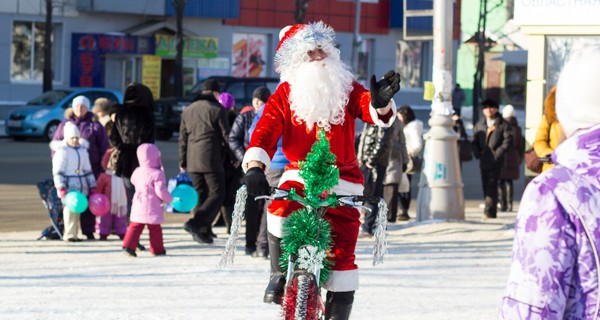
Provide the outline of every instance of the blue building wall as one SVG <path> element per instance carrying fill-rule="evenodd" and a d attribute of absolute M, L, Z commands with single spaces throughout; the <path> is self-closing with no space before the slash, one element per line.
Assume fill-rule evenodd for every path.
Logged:
<path fill-rule="evenodd" d="M 184 11 L 184 16 L 191 17 L 197 17 L 228 18 L 239 18 L 240 14 L 240 0 L 188 0 L 186 7 Z M 174 0 L 165 0 L 165 11 L 167 16 L 175 16 L 175 10 L 172 4 Z"/>

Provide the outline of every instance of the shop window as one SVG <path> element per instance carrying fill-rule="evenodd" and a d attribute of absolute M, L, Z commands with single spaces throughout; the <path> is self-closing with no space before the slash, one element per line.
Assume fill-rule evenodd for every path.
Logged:
<path fill-rule="evenodd" d="M 12 30 L 11 61 L 11 79 L 19 81 L 42 81 L 43 77 L 44 57 L 44 39 L 46 31 L 44 22 L 14 21 Z M 53 59 L 52 70 L 57 70 L 57 59 L 55 39 L 58 39 L 57 35 L 59 30 L 59 26 L 54 26 L 51 41 L 53 43 L 52 54 Z M 54 80 L 58 80 L 55 71 L 53 77 Z"/>
<path fill-rule="evenodd" d="M 402 86 L 406 88 L 417 88 L 422 87 L 421 70 L 422 58 L 424 45 L 422 41 L 398 41 L 396 52 L 396 70 L 400 73 Z"/>
<path fill-rule="evenodd" d="M 363 40 L 358 48 L 358 61 L 356 73 L 357 79 L 360 82 L 366 85 L 371 74 L 371 63 L 370 54 L 372 50 L 374 40 L 370 39 L 365 39 L 367 40 Z"/>
<path fill-rule="evenodd" d="M 565 63 L 570 57 L 573 52 L 588 46 L 596 46 L 600 45 L 600 36 L 549 36 L 547 37 L 546 72 L 546 95 L 553 86 L 557 84 L 559 75 Z"/>

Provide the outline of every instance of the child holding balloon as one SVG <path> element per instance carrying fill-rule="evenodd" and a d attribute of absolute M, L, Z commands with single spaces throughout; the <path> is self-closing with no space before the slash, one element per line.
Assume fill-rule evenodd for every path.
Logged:
<path fill-rule="evenodd" d="M 132 257 L 137 257 L 135 250 L 138 245 L 141 234 L 145 226 L 149 228 L 150 252 L 156 256 L 161 255 L 165 255 L 166 251 L 164 247 L 161 224 L 164 220 L 164 212 L 163 203 L 170 203 L 173 198 L 167 189 L 167 184 L 160 157 L 160 152 L 154 144 L 148 143 L 143 143 L 137 149 L 137 157 L 140 165 L 132 172 L 131 181 L 135 188 L 135 193 L 133 197 L 130 221 L 124 240 L 122 247 L 125 254 Z"/>
<path fill-rule="evenodd" d="M 113 149 L 109 148 L 103 157 L 102 162 L 102 167 L 106 170 L 98 176 L 97 186 L 97 190 L 101 193 L 108 199 L 107 208 L 100 205 L 96 208 L 93 206 L 97 203 L 90 197 L 90 211 L 96 215 L 96 231 L 100 236 L 100 240 L 107 240 L 113 229 L 119 238 L 123 240 L 127 230 L 127 198 L 125 186 L 122 179 L 113 174 L 114 166 L 114 161 L 110 161 L 111 156 Z M 97 204 L 105 204 L 99 201 Z"/>
<path fill-rule="evenodd" d="M 63 217 L 65 228 L 63 236 L 63 240 L 69 242 L 76 242 L 81 241 L 78 237 L 80 227 L 79 224 L 80 214 L 87 209 L 87 201 L 86 197 L 89 193 L 93 192 L 96 186 L 96 182 L 92 170 L 87 149 L 89 144 L 85 139 L 81 139 L 79 129 L 72 122 L 67 122 L 64 127 L 64 138 L 60 141 L 51 141 L 50 148 L 55 152 L 52 161 L 52 169 L 54 184 L 64 205 L 63 213 Z"/>

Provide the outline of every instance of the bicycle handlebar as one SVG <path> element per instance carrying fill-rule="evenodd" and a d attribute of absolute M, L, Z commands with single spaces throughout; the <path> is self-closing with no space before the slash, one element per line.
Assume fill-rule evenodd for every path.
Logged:
<path fill-rule="evenodd" d="M 375 196 L 349 195 L 336 195 L 337 202 L 341 205 L 347 206 L 358 207 L 362 207 L 361 203 L 378 203 L 382 198 Z M 278 200 L 296 200 L 288 198 L 289 190 L 280 189 L 280 188 L 271 187 L 270 190 L 271 190 L 269 195 L 263 195 L 255 197 L 255 200 L 263 199 Z"/>

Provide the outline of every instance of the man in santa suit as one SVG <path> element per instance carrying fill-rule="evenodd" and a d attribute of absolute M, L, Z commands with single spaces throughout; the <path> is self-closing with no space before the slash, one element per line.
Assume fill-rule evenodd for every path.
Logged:
<path fill-rule="evenodd" d="M 304 160 L 317 138 L 317 129 L 324 130 L 331 146 L 331 152 L 336 155 L 336 163 L 340 173 L 339 183 L 330 191 L 339 194 L 363 194 L 363 178 L 358 165 L 354 147 L 356 118 L 385 127 L 390 126 L 394 120 L 395 104 L 391 97 L 400 89 L 400 75 L 390 70 L 379 82 L 372 76 L 369 91 L 357 82 L 349 68 L 340 59 L 340 52 L 335 46 L 335 31 L 323 22 L 287 26 L 280 33 L 280 40 L 275 57 L 275 67 L 281 78 L 281 84 L 269 99 L 253 134 L 242 163 L 245 174 L 244 181 L 250 196 L 268 194 L 268 184 L 264 173 L 269 168 L 270 160 L 277 148 L 277 142 L 282 136 L 282 149 L 289 162 L 278 186 L 285 190 L 295 187 L 298 191 L 303 189 L 303 180 L 298 173 L 298 162 Z M 331 224 L 334 242 L 332 248 L 334 265 L 328 281 L 322 285 L 328 291 L 326 299 L 326 319 L 348 319 L 353 302 L 354 292 L 358 287 L 358 272 L 354 254 L 360 225 L 360 213 L 356 208 L 342 207 L 328 210 L 325 217 Z M 279 265 L 281 250 L 282 225 L 287 216 L 300 207 L 298 203 L 285 201 L 273 201 L 268 211 L 267 222 L 269 234 L 269 251 L 271 262 L 271 278 L 264 297 L 266 303 L 281 303 L 286 279 Z"/>

